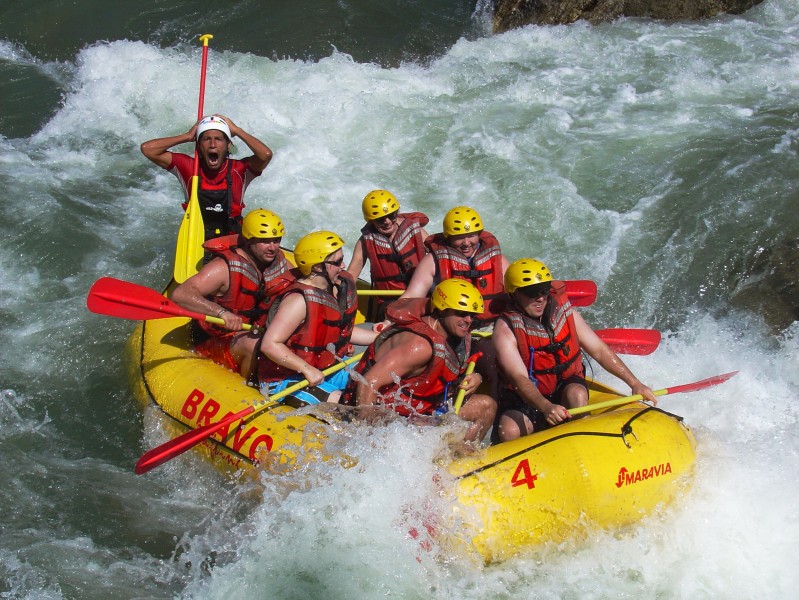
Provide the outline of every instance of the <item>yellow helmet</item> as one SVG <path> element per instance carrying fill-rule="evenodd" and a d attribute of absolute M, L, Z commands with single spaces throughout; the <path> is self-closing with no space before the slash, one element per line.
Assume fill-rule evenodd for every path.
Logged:
<path fill-rule="evenodd" d="M 469 312 L 476 314 L 481 314 L 484 310 L 484 303 L 483 298 L 477 288 L 467 281 L 455 278 L 451 278 L 443 281 L 437 285 L 433 291 L 431 301 L 433 308 L 440 310 L 451 309 Z"/>
<path fill-rule="evenodd" d="M 505 291 L 509 293 L 513 293 L 519 288 L 526 287 L 542 283 L 551 282 L 553 278 L 547 266 L 542 262 L 536 259 L 524 258 L 513 262 L 509 265 L 504 276 L 504 283 Z"/>
<path fill-rule="evenodd" d="M 306 276 L 310 274 L 314 265 L 323 263 L 328 256 L 344 246 L 344 241 L 335 233 L 328 231 L 317 231 L 306 235 L 297 242 L 294 251 L 294 259 L 302 274 Z"/>
<path fill-rule="evenodd" d="M 387 215 L 394 213 L 400 209 L 399 203 L 394 195 L 390 192 L 386 190 L 374 190 L 365 196 L 362 203 L 362 211 L 364 218 L 367 222 L 379 219 Z"/>
<path fill-rule="evenodd" d="M 285 236 L 285 229 L 280 217 L 273 212 L 265 209 L 255 209 L 247 214 L 242 221 L 242 227 L 241 234 L 245 239 L 260 238 L 276 238 Z"/>
<path fill-rule="evenodd" d="M 474 209 L 464 206 L 458 206 L 449 210 L 444 217 L 443 226 L 443 232 L 447 237 L 469 233 L 476 233 L 484 229 L 482 221 L 479 214 Z"/>

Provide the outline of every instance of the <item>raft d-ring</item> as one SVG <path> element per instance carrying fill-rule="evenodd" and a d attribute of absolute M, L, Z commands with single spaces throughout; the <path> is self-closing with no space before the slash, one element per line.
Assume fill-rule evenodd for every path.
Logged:
<path fill-rule="evenodd" d="M 621 435 L 623 442 L 628 449 L 632 449 L 630 445 L 627 441 L 626 437 L 629 433 L 634 437 L 636 441 L 639 441 L 637 436 L 630 425 L 628 423 L 622 427 Z"/>

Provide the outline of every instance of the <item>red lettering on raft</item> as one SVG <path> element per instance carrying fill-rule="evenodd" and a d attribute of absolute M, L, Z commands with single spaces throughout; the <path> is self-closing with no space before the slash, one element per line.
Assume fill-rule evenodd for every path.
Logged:
<path fill-rule="evenodd" d="M 528 485 L 528 489 L 534 489 L 537 478 L 537 474 L 533 474 L 530 467 L 528 459 L 523 459 L 518 465 L 511 479 L 512 487 L 516 487 L 524 484 Z"/>
<path fill-rule="evenodd" d="M 190 392 L 181 409 L 181 415 L 190 421 L 196 419 L 196 425 L 200 427 L 210 423 L 212 418 L 217 415 L 221 407 L 217 401 L 211 398 L 206 399 L 203 392 L 195 388 Z M 235 426 L 231 448 L 235 453 L 240 453 L 243 447 L 250 438 L 259 431 L 255 425 L 245 429 L 237 423 L 228 424 L 213 435 L 224 442 L 230 436 L 230 427 Z M 248 458 L 252 461 L 256 461 L 260 449 L 264 448 L 267 452 L 272 450 L 273 440 L 268 434 L 262 434 L 254 439 L 249 447 Z M 219 420 L 228 418 L 235 413 L 229 412 Z"/>
<path fill-rule="evenodd" d="M 672 473 L 672 467 L 670 463 L 666 463 L 630 472 L 625 466 L 621 468 L 618 474 L 618 478 L 615 486 L 619 488 L 625 485 L 630 485 L 671 473 Z"/>
<path fill-rule="evenodd" d="M 190 421 L 196 419 L 197 426 L 202 426 L 210 423 L 212 417 L 218 413 L 221 407 L 218 402 L 211 398 L 207 400 L 200 410 L 200 406 L 205 399 L 205 394 L 201 391 L 195 388 L 188 396 L 181 409 L 181 415 Z"/>

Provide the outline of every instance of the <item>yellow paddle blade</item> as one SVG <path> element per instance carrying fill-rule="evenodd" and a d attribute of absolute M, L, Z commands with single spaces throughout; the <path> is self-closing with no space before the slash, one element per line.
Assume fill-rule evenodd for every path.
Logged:
<path fill-rule="evenodd" d="M 190 199 L 179 229 L 177 241 L 173 276 L 176 282 L 181 283 L 198 272 L 201 265 L 204 253 L 202 245 L 205 240 L 204 226 L 198 196 L 199 177 L 195 174 L 192 178 L 192 187 Z"/>

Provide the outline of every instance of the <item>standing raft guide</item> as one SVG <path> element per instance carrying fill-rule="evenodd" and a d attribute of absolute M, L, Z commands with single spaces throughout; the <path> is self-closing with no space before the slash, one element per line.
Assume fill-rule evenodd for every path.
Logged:
<path fill-rule="evenodd" d="M 536 410 L 521 418 L 512 411 L 500 415 L 522 425 L 515 435 L 503 435 L 501 441 L 457 456 L 445 468 L 456 482 L 453 522 L 460 523 L 456 534 L 443 520 L 430 528 L 438 543 L 461 545 L 487 562 L 503 560 L 545 542 L 561 542 L 593 528 L 616 529 L 636 522 L 657 506 L 673 502 L 689 481 L 695 459 L 695 438 L 682 418 L 642 400 L 653 401 L 655 396 L 696 391 L 723 383 L 735 372 L 687 384 L 652 391 L 617 366 L 621 362 L 600 363 L 631 385 L 635 394 L 625 396 L 599 382 L 585 378 L 583 400 L 560 404 L 546 415 L 550 403 L 531 402 L 543 420 L 536 424 Z M 324 447 L 332 414 L 296 410 L 297 404 L 283 401 L 320 381 L 315 372 L 327 379 L 361 359 L 351 353 L 348 336 L 333 358 L 313 365 L 313 376 L 297 381 L 296 378 L 268 397 L 240 374 L 194 351 L 193 321 L 248 330 L 249 323 L 225 317 L 226 306 L 216 316 L 185 308 L 169 298 L 178 286 L 201 270 L 205 252 L 201 241 L 210 236 L 198 208 L 201 163 L 219 162 L 235 131 L 255 153 L 246 167 L 257 177 L 269 161 L 273 152 L 251 135 L 217 115 L 202 119 L 208 33 L 203 38 L 202 64 L 198 123 L 191 129 L 197 142 L 186 214 L 179 230 L 173 279 L 163 294 L 139 285 L 103 277 L 91 289 L 86 300 L 90 311 L 139 321 L 126 348 L 133 391 L 146 410 L 156 410 L 171 440 L 146 453 L 136 465 L 136 472 L 143 474 L 195 447 L 215 464 L 225 469 L 279 469 L 307 459 L 306 449 Z M 445 232 L 428 237 L 422 228 L 428 218 L 418 213 L 396 217 L 400 208 L 395 195 L 375 189 L 364 200 L 364 238 L 357 243 L 355 268 L 359 274 L 370 251 L 391 240 L 398 224 L 414 225 L 393 251 L 414 258 L 399 269 L 382 270 L 393 278 L 390 285 L 378 285 L 376 291 L 360 279 L 357 283 L 357 308 L 341 308 L 351 334 L 356 323 L 364 323 L 369 297 L 407 295 L 414 285 L 413 268 L 421 264 L 426 276 L 440 277 L 442 265 L 449 265 L 446 278 L 476 277 L 474 290 L 480 297 L 481 277 L 491 280 L 491 307 L 497 305 L 509 263 L 489 247 L 480 247 L 484 236 L 481 217 L 471 207 L 457 207 L 444 218 Z M 338 292 L 355 281 L 349 274 L 340 275 L 342 242 L 306 267 L 285 285 L 290 292 L 300 292 L 308 303 L 325 293 L 320 305 L 343 302 Z M 451 302 L 435 302 L 420 313 L 423 320 L 431 309 L 438 320 L 428 320 L 427 328 L 441 326 L 450 319 L 453 327 L 474 327 L 475 341 L 493 346 L 494 320 L 506 323 L 498 307 L 489 311 L 480 303 L 461 310 Z M 651 330 L 615 329 L 591 331 L 591 347 L 598 343 L 615 353 L 648 354 L 656 350 L 661 335 Z M 587 306 L 597 298 L 586 282 L 563 282 L 558 285 L 558 301 L 564 321 L 575 327 L 570 302 Z M 226 234 L 257 243 L 281 235 L 240 234 L 244 185 L 239 187 L 238 214 L 228 214 Z M 453 370 L 453 393 L 442 399 L 461 410 L 464 393 L 456 400 L 457 379 L 465 374 L 470 356 L 454 353 L 461 365 Z M 540 302 L 550 297 L 551 275 L 546 291 L 525 296 L 524 288 L 539 285 L 541 281 L 515 287 L 522 289 L 518 297 Z M 313 286 L 321 292 L 297 286 L 296 277 L 318 277 Z M 492 379 L 485 386 L 489 395 L 499 396 L 502 381 Z M 445 325 L 435 343 L 450 343 L 452 329 Z M 575 332 L 581 344 L 586 336 L 581 316 Z M 228 209 L 233 206 L 230 181 L 224 193 Z M 366 328 L 356 335 L 360 344 L 370 344 Z M 332 457 L 345 467 L 352 464 L 353 457 Z M 532 344 L 528 370 L 532 382 L 534 370 Z M 469 259 L 480 251 L 483 262 L 476 266 Z M 380 314 L 392 312 L 385 300 L 380 303 Z M 269 316 L 252 325 L 269 328 Z M 414 246 L 412 240 L 425 241 L 425 252 Z M 316 314 L 315 304 L 307 304 L 306 315 Z M 457 271 L 461 263 L 469 267 L 469 274 Z M 200 135 L 210 132 L 201 149 Z M 371 264 L 372 273 L 381 272 L 379 265 Z M 293 263 L 294 255 L 286 251 L 286 258 Z M 499 360 L 506 372 L 507 358 Z"/>

